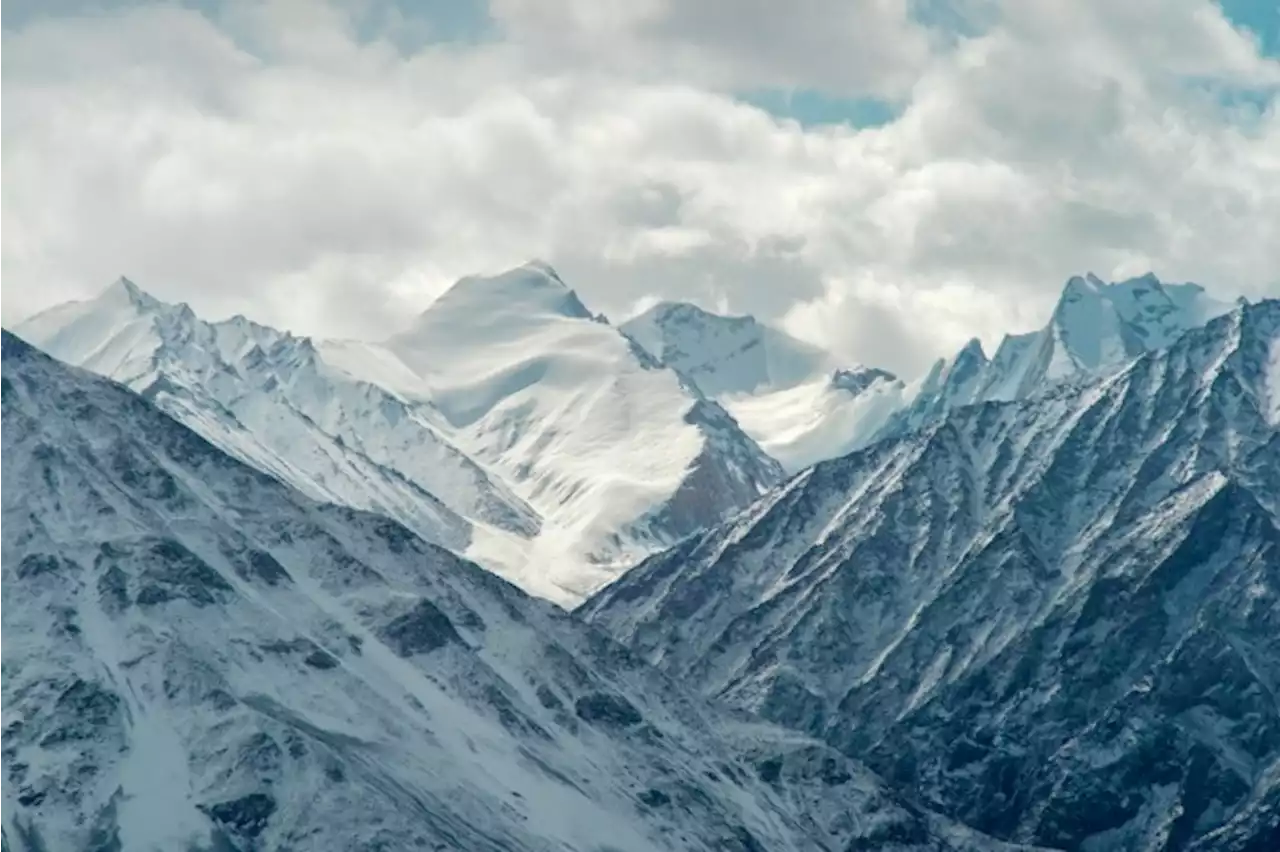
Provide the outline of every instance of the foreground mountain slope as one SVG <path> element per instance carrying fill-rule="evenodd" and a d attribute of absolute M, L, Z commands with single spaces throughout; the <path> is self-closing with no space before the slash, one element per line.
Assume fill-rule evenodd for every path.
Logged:
<path fill-rule="evenodd" d="M 370 383 L 358 381 L 327 364 L 309 339 L 295 337 L 238 317 L 219 323 L 202 322 L 187 306 L 162 303 L 123 278 L 93 300 L 59 306 L 19 325 L 19 333 L 63 360 L 125 383 L 230 453 L 278 477 L 312 497 L 374 510 L 395 518 L 433 540 L 462 551 L 470 544 L 474 522 L 528 537 L 538 530 L 538 515 L 503 484 L 462 453 L 432 424 L 433 413 Z"/>
<path fill-rule="evenodd" d="M 384 518 L 310 500 L 231 458 L 121 386 L 55 362 L 6 332 L 3 337 L 4 843 L 10 850 L 195 850 L 636 850 L 987 849 L 991 842 L 895 799 L 863 769 L 811 739 L 706 707 L 592 629 Z"/>
<path fill-rule="evenodd" d="M 356 345 L 326 349 L 326 355 L 353 373 L 430 402 L 448 422 L 452 437 L 474 458 L 503 475 L 546 519 L 544 530 L 530 550 L 531 558 L 554 572 L 552 578 L 573 602 L 608 581 L 634 559 L 721 519 L 778 481 L 782 471 L 718 405 L 654 360 L 602 317 L 593 316 L 549 266 L 531 263 L 496 276 L 463 278 L 431 305 L 408 329 L 380 346 Z"/>
<path fill-rule="evenodd" d="M 1280 393 L 1280 302 L 1268 301 L 1220 317 L 1103 380 L 1060 384 L 1035 399 L 964 407 L 922 431 L 882 442 L 800 474 L 725 525 L 649 559 L 584 605 L 582 613 L 670 672 L 730 702 L 824 737 L 967 823 L 1000 836 L 1067 848 L 1133 849 L 1228 848 L 1269 848 L 1280 836 L 1275 801 L 1280 763 Z"/>

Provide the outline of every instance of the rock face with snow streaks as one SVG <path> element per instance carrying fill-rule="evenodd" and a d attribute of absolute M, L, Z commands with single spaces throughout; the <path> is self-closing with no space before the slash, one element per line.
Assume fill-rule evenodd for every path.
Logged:
<path fill-rule="evenodd" d="M 1280 422 L 1280 301 L 1239 307 L 1100 378 L 1066 377 L 1037 397 L 959 407 L 923 426 L 800 473 L 727 524 L 649 559 L 588 602 L 581 611 L 648 659 L 707 693 L 822 737 L 970 825 L 1002 837 L 1070 849 L 1268 848 L 1280 834 L 1275 802 L 1280 752 Z"/>

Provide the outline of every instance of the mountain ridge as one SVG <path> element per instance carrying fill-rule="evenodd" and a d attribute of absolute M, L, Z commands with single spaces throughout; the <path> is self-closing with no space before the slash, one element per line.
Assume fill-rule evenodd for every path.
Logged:
<path fill-rule="evenodd" d="M 202 322 L 186 305 L 167 305 L 121 278 L 95 300 L 54 307 L 17 327 L 61 358 L 126 382 L 229 451 L 318 498 L 382 512 L 560 604 L 574 604 L 631 560 L 721 518 L 778 480 L 782 471 L 722 409 L 679 375 L 661 366 L 602 317 L 592 315 L 549 265 L 533 262 L 499 275 L 462 278 L 401 333 L 382 343 L 313 341 L 238 318 L 215 323 Z"/>
<path fill-rule="evenodd" d="M 516 534 L 530 535 L 538 526 L 537 514 L 458 449 L 431 420 L 431 414 L 380 388 L 339 375 L 323 364 L 312 341 L 237 317 L 213 324 L 200 320 L 188 306 L 165 304 L 122 277 L 96 299 L 55 308 L 25 322 L 18 328 L 65 360 L 112 377 L 157 400 L 168 411 L 210 437 L 229 452 L 275 474 L 312 496 L 380 511 L 408 523 L 426 535 L 464 550 L 472 534 L 472 521 L 490 524 Z M 371 421 L 399 428 L 427 464 L 390 469 L 391 448 L 363 446 L 359 436 L 373 432 Z M 344 399 L 351 412 L 334 411 L 333 399 Z"/>
<path fill-rule="evenodd" d="M 1280 711 L 1265 699 L 1280 674 L 1279 586 L 1280 433 L 1267 411 L 1280 390 L 1270 358 L 1280 342 L 1280 301 L 1269 300 L 1222 315 L 1114 373 L 1059 382 L 1032 398 L 964 406 L 931 423 L 806 470 L 725 524 L 650 558 L 584 604 L 581 612 L 659 666 L 721 699 L 826 738 L 962 821 L 1005 838 L 1068 848 L 1201 848 L 1218 824 L 1273 794 L 1264 769 L 1280 760 Z M 1230 686 L 1187 704 L 1218 661 L 1243 652 L 1252 647 Z M 1179 669 L 1161 661 L 1199 648 Z M 1090 726 L 1098 715 L 1108 720 L 1105 733 Z"/>

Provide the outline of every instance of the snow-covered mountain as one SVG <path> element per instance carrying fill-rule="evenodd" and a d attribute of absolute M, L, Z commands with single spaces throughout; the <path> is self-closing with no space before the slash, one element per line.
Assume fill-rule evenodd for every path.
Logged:
<path fill-rule="evenodd" d="M 1073 850 L 1280 849 L 1280 531 L 1280 301 L 1266 301 L 1231 311 L 1114 371 L 1091 380 L 1079 374 L 1123 356 L 1082 345 L 1061 308 L 1041 342 L 1069 358 L 1049 358 L 1046 378 L 1066 379 L 1028 398 L 943 410 L 920 431 L 899 435 L 801 473 L 729 522 L 649 559 L 583 605 L 581 613 L 672 674 L 709 694 L 827 739 L 962 821 L 998 836 Z M 973 347 L 934 378 L 938 394 L 972 386 L 987 360 Z M 1172 326 L 1162 319 L 1147 327 L 1149 342 Z M 1100 290 L 1069 287 L 1063 303 L 1074 310 L 1076 293 Z M 1148 283 L 1136 282 L 1117 292 L 1151 292 Z"/>
<path fill-rule="evenodd" d="M 842 368 L 836 356 L 749 316 L 722 316 L 683 302 L 661 302 L 620 327 L 659 362 L 676 369 L 704 393 L 720 402 L 755 441 L 790 474 L 814 463 L 847 452 L 877 433 L 903 405 L 904 385 L 891 374 L 871 367 Z"/>
<path fill-rule="evenodd" d="M 538 530 L 538 514 L 489 473 L 456 448 L 432 423 L 433 412 L 374 385 L 355 379 L 326 363 L 312 342 L 236 317 L 220 323 L 204 323 L 185 305 L 169 305 L 152 297 L 122 278 L 95 299 L 55 307 L 19 325 L 17 332 L 60 359 L 106 375 L 136 390 L 228 452 L 276 476 L 313 497 L 380 512 L 397 519 L 432 540 L 460 550 L 470 545 L 473 521 L 528 537 Z"/>
<path fill-rule="evenodd" d="M 1091 274 L 1069 278 L 1049 322 L 1039 330 L 1005 337 L 990 360 L 975 339 L 953 357 L 937 361 L 924 377 L 907 384 L 885 371 L 866 367 L 840 369 L 836 357 L 749 317 L 722 317 L 685 303 L 661 303 L 621 327 L 658 360 L 677 369 L 722 403 L 747 433 L 791 474 L 885 438 L 924 428 L 955 408 L 984 402 L 1022 399 L 1042 392 L 1057 382 L 1114 371 L 1144 352 L 1168 345 L 1181 334 L 1231 309 L 1234 305 L 1211 298 L 1199 284 L 1163 284 L 1153 274 L 1108 284 Z"/>
<path fill-rule="evenodd" d="M 955 357 L 938 361 L 923 380 L 905 390 L 902 410 L 876 432 L 865 437 L 863 443 L 923 427 L 956 407 L 990 401 L 1008 401 L 1037 395 L 1058 382 L 1097 375 L 1120 368 L 1144 352 L 1168 346 L 1181 335 L 1238 306 L 1209 296 L 1199 284 L 1164 284 L 1153 274 L 1109 284 L 1092 274 L 1069 278 L 1048 323 L 1037 331 L 1005 336 L 989 360 L 977 340 L 970 341 Z"/>
<path fill-rule="evenodd" d="M 496 276 L 463 278 L 431 305 L 409 329 L 382 344 L 321 347 L 326 357 L 353 373 L 430 403 L 448 422 L 451 436 L 475 459 L 501 474 L 545 519 L 543 531 L 527 554 L 536 564 L 547 566 L 564 599 L 575 601 L 612 579 L 636 558 L 721 519 L 781 479 L 781 468 L 715 403 L 671 369 L 661 365 L 604 318 L 592 314 L 549 266 L 534 262 Z"/>
<path fill-rule="evenodd" d="M 95 300 L 59 306 L 18 325 L 17 332 L 56 357 L 126 383 L 225 450 L 314 497 L 392 516 L 428 539 L 469 555 L 533 592 L 563 603 L 575 603 L 637 558 L 722 518 L 780 479 L 781 469 L 713 402 L 704 398 L 672 371 L 658 366 L 618 330 L 590 314 L 548 266 L 532 264 L 492 278 L 464 278 L 403 333 L 384 343 L 311 341 L 236 318 L 215 324 L 202 321 L 186 306 L 161 303 L 122 278 Z"/>
<path fill-rule="evenodd" d="M 837 365 L 832 355 L 781 330 L 761 323 L 752 316 L 722 316 L 685 302 L 661 302 L 622 324 L 621 329 L 660 362 L 676 369 L 697 385 L 706 396 L 719 398 L 725 395 L 755 393 L 792 387 L 831 372 Z"/>
<path fill-rule="evenodd" d="M 897 798 L 861 766 L 813 740 L 688 698 L 670 681 L 594 630 L 384 517 L 317 502 L 229 456 L 125 387 L 53 360 L 6 332 L 3 336 L 3 846 L 14 852 L 152 852 L 156 850 L 466 850 L 477 852 L 700 850 L 994 849 L 995 843 Z"/>

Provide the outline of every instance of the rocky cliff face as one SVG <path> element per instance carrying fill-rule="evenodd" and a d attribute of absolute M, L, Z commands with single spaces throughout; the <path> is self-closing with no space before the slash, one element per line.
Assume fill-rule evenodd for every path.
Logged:
<path fill-rule="evenodd" d="M 1280 302 L 1270 301 L 1225 314 L 1108 377 L 1061 382 L 1038 398 L 957 408 L 938 422 L 803 472 L 725 525 L 648 560 L 585 604 L 581 613 L 671 673 L 712 695 L 821 736 L 963 821 L 997 836 L 1071 849 L 1270 848 L 1280 837 L 1275 805 L 1280 746 L 1280 533 Z"/>

